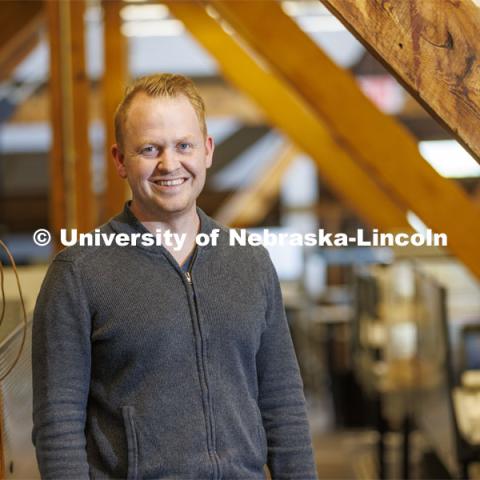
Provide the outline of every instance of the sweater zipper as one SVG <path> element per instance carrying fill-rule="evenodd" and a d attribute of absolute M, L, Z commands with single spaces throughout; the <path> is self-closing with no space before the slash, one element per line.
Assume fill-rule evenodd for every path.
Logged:
<path fill-rule="evenodd" d="M 201 353 L 200 357 L 201 359 L 201 363 L 203 380 L 206 388 L 207 398 L 207 409 L 210 419 L 207 421 L 208 429 L 207 435 L 210 439 L 208 447 L 209 452 L 213 458 L 214 462 L 214 479 L 221 479 L 220 471 L 220 467 L 218 455 L 216 451 L 215 438 L 212 425 L 214 420 L 206 371 L 206 365 L 204 359 L 204 342 L 198 312 L 197 298 L 195 292 L 192 275 L 192 268 L 196 258 L 198 247 L 196 248 L 188 269 L 185 273 L 185 275 L 187 282 L 191 287 L 193 295 L 193 299 L 195 318 L 200 335 Z"/>

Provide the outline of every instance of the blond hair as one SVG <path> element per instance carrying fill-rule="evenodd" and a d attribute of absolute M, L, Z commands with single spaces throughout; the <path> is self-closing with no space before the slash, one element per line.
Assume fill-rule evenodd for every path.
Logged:
<path fill-rule="evenodd" d="M 177 74 L 164 73 L 140 77 L 127 87 L 123 98 L 116 110 L 114 119 L 115 133 L 115 139 L 118 146 L 123 149 L 123 131 L 129 107 L 133 99 L 137 93 L 142 92 L 151 97 L 165 97 L 174 98 L 183 95 L 187 97 L 195 111 L 204 137 L 206 138 L 207 134 L 207 129 L 205 117 L 205 106 L 203 100 L 193 82 L 190 78 Z"/>

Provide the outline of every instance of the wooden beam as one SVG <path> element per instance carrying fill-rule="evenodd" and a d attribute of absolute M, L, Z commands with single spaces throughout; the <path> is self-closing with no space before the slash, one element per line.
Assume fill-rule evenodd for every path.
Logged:
<path fill-rule="evenodd" d="M 325 120 L 332 135 L 344 146 L 366 171 L 381 184 L 399 204 L 413 211 L 427 225 L 435 231 L 447 234 L 449 250 L 465 263 L 480 278 L 480 250 L 477 245 L 480 234 L 480 210 L 454 182 L 439 175 L 420 155 L 415 139 L 392 118 L 379 111 L 361 92 L 351 74 L 339 68 L 282 10 L 279 3 L 268 1 L 230 1 L 214 1 L 215 9 L 256 52 L 264 58 L 275 72 L 297 90 L 319 116 Z"/>
<path fill-rule="evenodd" d="M 0 19 L 0 80 L 5 80 L 13 70 L 20 62 L 34 47 L 38 43 L 40 30 L 44 15 L 44 6 L 43 2 L 34 0 L 17 1 L 5 0 L 0 3 L 1 12 Z"/>
<path fill-rule="evenodd" d="M 63 111 L 62 85 L 61 72 L 62 44 L 60 40 L 61 24 L 59 4 L 55 2 L 47 2 L 47 21 L 50 56 L 50 76 L 49 89 L 52 142 L 50 154 L 50 167 L 49 171 L 50 177 L 49 206 L 49 227 L 56 251 L 61 248 L 59 237 L 60 229 L 67 226 L 67 216 L 65 182 L 65 170 L 63 139 L 64 124 L 62 123 Z"/>
<path fill-rule="evenodd" d="M 51 188 L 51 204 L 52 234 L 57 235 L 60 228 L 77 228 L 81 231 L 87 231 L 93 228 L 96 222 L 93 213 L 94 200 L 92 191 L 90 166 L 91 158 L 88 130 L 89 124 L 87 104 L 88 94 L 88 80 L 85 68 L 84 18 L 85 4 L 83 0 L 72 2 L 61 2 L 51 1 L 47 2 L 51 66 L 50 82 L 53 141 L 52 145 Z"/>
<path fill-rule="evenodd" d="M 480 162 L 480 90 L 478 86 L 478 72 L 480 68 L 480 47 L 478 41 L 480 33 L 480 8 L 471 0 L 399 0 L 384 2 L 373 0 L 321 0 L 367 47 L 383 61 L 385 65 L 428 110 L 457 137 L 472 154 Z"/>
<path fill-rule="evenodd" d="M 24 42 L 21 43 L 10 56 L 5 56 L 3 60 L 0 65 L 0 81 L 4 81 L 8 80 L 14 71 L 31 53 L 38 45 L 40 41 L 40 36 L 39 32 L 33 32 L 30 36 L 26 37 Z"/>
<path fill-rule="evenodd" d="M 256 225 L 263 220 L 272 207 L 278 196 L 280 191 L 282 179 L 285 172 L 299 153 L 298 149 L 289 144 L 283 146 L 280 153 L 268 167 L 261 173 L 253 184 L 244 189 L 233 194 L 217 211 L 214 216 L 216 220 L 225 225 L 235 228 L 247 228 Z"/>
<path fill-rule="evenodd" d="M 257 102 L 272 123 L 284 131 L 296 145 L 314 159 L 321 174 L 342 200 L 370 225 L 385 231 L 408 228 L 405 212 L 389 199 L 385 192 L 353 161 L 349 154 L 337 145 L 319 118 L 286 83 L 275 77 L 257 58 L 253 58 L 235 38 L 226 33 L 220 24 L 207 14 L 203 6 L 196 2 L 177 2 L 173 0 L 166 2 L 172 14 L 182 21 L 195 38 L 214 56 L 226 79 Z"/>
<path fill-rule="evenodd" d="M 472 200 L 480 207 L 480 184 L 474 191 L 472 196 Z"/>
<path fill-rule="evenodd" d="M 71 77 L 70 81 L 72 98 L 74 157 L 75 174 L 74 178 L 75 192 L 75 213 L 77 228 L 81 231 L 86 231 L 95 227 L 96 221 L 93 209 L 95 204 L 92 188 L 91 161 L 91 151 L 89 139 L 89 125 L 88 102 L 84 101 L 89 97 L 89 81 L 86 70 L 85 59 L 85 24 L 84 19 L 86 7 L 86 0 L 76 0 L 70 4 L 71 51 Z"/>
<path fill-rule="evenodd" d="M 123 5 L 123 0 L 103 0 L 102 5 L 104 13 L 104 75 L 102 85 L 104 117 L 106 136 L 105 148 L 106 170 L 106 189 L 103 221 L 107 220 L 121 210 L 126 199 L 128 190 L 125 181 L 120 178 L 115 167 L 111 154 L 111 147 L 115 142 L 114 126 L 113 122 L 115 111 L 123 96 L 128 79 L 127 70 L 127 61 L 126 40 L 121 31 L 122 22 L 120 12 Z"/>

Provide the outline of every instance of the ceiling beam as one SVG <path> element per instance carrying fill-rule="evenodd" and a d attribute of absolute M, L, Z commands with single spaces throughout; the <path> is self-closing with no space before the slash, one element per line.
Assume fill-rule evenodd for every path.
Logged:
<path fill-rule="evenodd" d="M 301 149 L 313 158 L 323 178 L 346 204 L 371 226 L 387 231 L 409 228 L 406 219 L 406 212 L 396 205 L 376 183 L 370 178 L 369 174 L 362 170 L 346 151 L 338 146 L 319 118 L 288 85 L 270 72 L 261 61 L 243 46 L 223 29 L 221 25 L 208 14 L 199 2 L 179 2 L 171 0 L 166 3 L 174 16 L 181 20 L 193 35 L 215 58 L 226 79 L 253 99 L 263 110 L 271 122 L 280 129 Z"/>
<path fill-rule="evenodd" d="M 39 33 L 41 29 L 44 18 L 44 2 L 33 0 L 17 1 L 5 0 L 0 3 L 1 10 L 0 21 L 0 80 L 6 80 L 13 70 L 31 51 L 37 45 L 39 38 Z"/>
<path fill-rule="evenodd" d="M 330 9 L 369 50 L 373 52 L 422 104 L 463 143 L 468 150 L 480 161 L 480 91 L 478 87 L 480 66 L 480 47 L 478 41 L 480 33 L 480 8 L 471 0 L 454 1 L 444 0 L 399 0 L 384 2 L 373 0 L 319 0 Z"/>
<path fill-rule="evenodd" d="M 235 228 L 247 228 L 259 224 L 267 215 L 279 196 L 283 175 L 299 153 L 298 149 L 291 144 L 287 144 L 282 147 L 280 152 L 276 157 L 256 179 L 253 183 L 246 188 L 235 192 L 215 213 L 214 218 L 222 224 Z"/>
<path fill-rule="evenodd" d="M 427 225 L 435 231 L 447 234 L 449 250 L 465 263 L 480 278 L 480 250 L 477 245 L 480 234 L 480 209 L 468 197 L 456 183 L 439 175 L 420 155 L 416 140 L 395 119 L 379 111 L 362 93 L 351 74 L 338 67 L 298 26 L 290 17 L 285 14 L 277 2 L 257 1 L 220 0 L 213 2 L 215 9 L 248 44 L 255 51 L 265 59 L 276 74 L 297 90 L 319 117 L 324 119 L 332 135 L 370 175 L 388 191 L 390 196 L 406 208 L 413 211 Z"/>

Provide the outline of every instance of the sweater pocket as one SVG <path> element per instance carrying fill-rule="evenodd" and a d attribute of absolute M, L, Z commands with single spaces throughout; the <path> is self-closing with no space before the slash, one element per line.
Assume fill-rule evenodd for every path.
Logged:
<path fill-rule="evenodd" d="M 127 443 L 127 480 L 138 480 L 138 441 L 135 428 L 134 415 L 134 407 L 130 406 L 122 406 L 122 412 Z"/>

